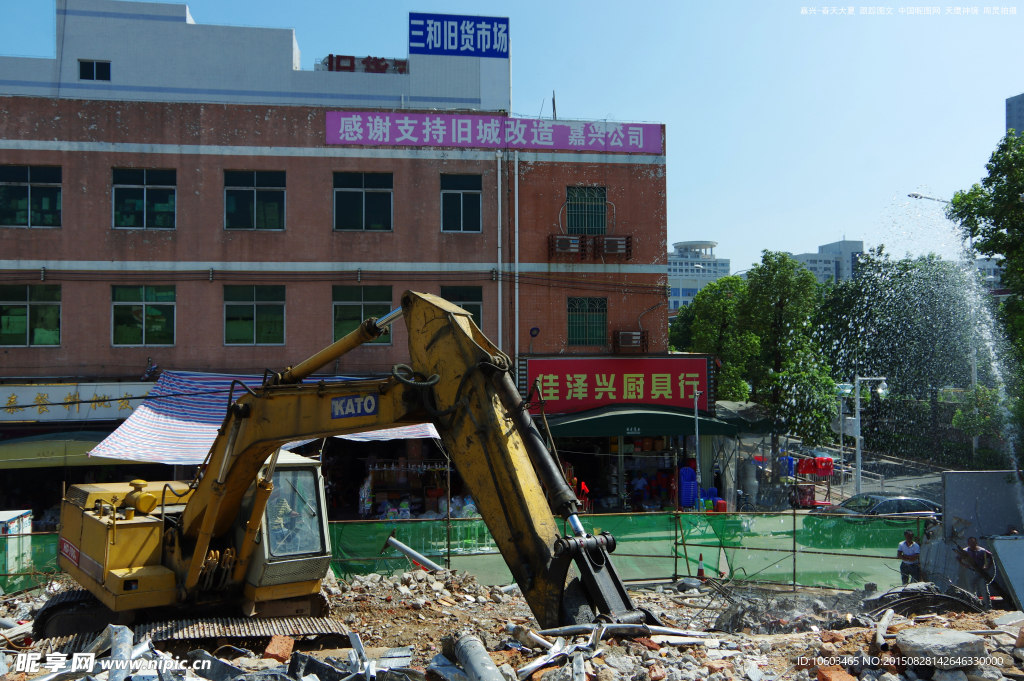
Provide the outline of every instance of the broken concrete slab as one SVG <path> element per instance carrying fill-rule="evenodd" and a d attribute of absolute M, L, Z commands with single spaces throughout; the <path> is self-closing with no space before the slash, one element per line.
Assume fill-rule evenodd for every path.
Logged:
<path fill-rule="evenodd" d="M 200 649 L 189 652 L 187 656 L 192 662 L 192 669 L 195 674 L 211 681 L 230 681 L 238 676 L 247 674 L 245 670 L 227 663 L 204 650 Z M 207 669 L 207 665 L 195 665 L 197 661 L 209 662 Z"/>
<path fill-rule="evenodd" d="M 960 659 L 980 658 L 986 655 L 985 641 L 980 637 L 953 630 L 930 627 L 918 627 L 901 630 L 896 637 L 896 642 L 903 656 L 927 658 L 934 660 L 937 669 L 953 669 L 962 665 L 950 663 Z"/>
<path fill-rule="evenodd" d="M 967 678 L 963 671 L 959 669 L 937 669 L 932 677 L 932 681 L 967 681 Z"/>
<path fill-rule="evenodd" d="M 979 666 L 964 668 L 963 671 L 969 681 L 998 681 L 1003 678 L 1002 671 L 998 668 L 986 665 L 977 665 Z"/>
<path fill-rule="evenodd" d="M 1024 612 L 1019 610 L 1003 614 L 997 617 L 991 619 L 990 624 L 993 628 L 998 628 L 1011 625 L 1024 623 Z"/>

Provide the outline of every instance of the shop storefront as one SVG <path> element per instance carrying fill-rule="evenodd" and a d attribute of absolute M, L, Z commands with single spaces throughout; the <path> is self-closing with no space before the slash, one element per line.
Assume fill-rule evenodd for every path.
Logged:
<path fill-rule="evenodd" d="M 39 532 L 54 529 L 59 518 L 59 502 L 63 489 L 72 484 L 128 480 L 137 477 L 169 477 L 172 469 L 161 466 L 88 456 L 90 451 L 138 408 L 154 384 L 150 382 L 122 382 L 0 383 L 0 510 L 31 510 L 33 527 Z"/>
<path fill-rule="evenodd" d="M 715 464 L 715 438 L 734 435 L 737 427 L 715 419 L 714 358 L 704 355 L 674 355 L 665 357 L 529 357 L 520 362 L 520 389 L 533 405 L 532 411 L 542 432 L 549 432 L 569 480 L 591 513 L 642 511 L 676 510 L 686 480 L 700 475 L 702 489 L 713 489 L 722 477 Z M 683 507 L 694 506 L 696 499 L 683 497 Z M 693 475 L 679 474 L 682 468 L 691 468 Z"/>

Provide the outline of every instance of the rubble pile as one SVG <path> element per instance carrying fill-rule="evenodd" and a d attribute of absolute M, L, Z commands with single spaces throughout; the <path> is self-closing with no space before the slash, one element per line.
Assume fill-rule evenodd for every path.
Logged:
<path fill-rule="evenodd" d="M 467 572 L 414 570 L 388 577 L 376 573 L 324 584 L 334 614 L 349 630 L 330 637 L 299 636 L 247 641 L 212 639 L 182 642 L 172 651 L 147 639 L 126 644 L 132 654 L 157 660 L 175 658 L 207 662 L 210 668 L 147 670 L 116 678 L 98 666 L 89 676 L 100 681 L 205 679 L 209 681 L 622 681 L 1000 681 L 1024 681 L 1023 613 L 936 612 L 933 588 L 925 586 L 879 594 L 872 586 L 852 594 L 813 589 L 800 593 L 732 588 L 710 581 L 695 588 L 693 583 L 630 589 L 634 604 L 654 614 L 666 627 L 586 626 L 540 631 L 517 587 L 485 586 Z M 22 596 L 0 602 L 0 613 L 29 620 L 44 599 Z M 924 613 L 895 614 L 886 606 L 917 602 Z M 26 681 L 50 670 L 29 674 L 11 669 L 3 680 Z M 48 681 L 86 678 L 86 674 L 50 676 Z M 14 662 L 11 647 L 0 664 Z M 45 654 L 45 642 L 34 643 Z"/>

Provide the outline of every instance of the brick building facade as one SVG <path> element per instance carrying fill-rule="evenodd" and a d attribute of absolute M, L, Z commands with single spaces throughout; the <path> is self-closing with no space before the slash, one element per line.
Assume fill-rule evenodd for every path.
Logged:
<path fill-rule="evenodd" d="M 186 6 L 109 0 L 62 0 L 57 7 L 57 53 L 55 59 L 0 58 L 5 75 L 0 118 L 0 383 L 136 381 L 152 363 L 166 369 L 253 374 L 295 363 L 329 344 L 361 317 L 395 306 L 406 288 L 444 295 L 476 313 L 485 333 L 511 355 L 666 351 L 665 260 L 666 219 L 664 127 L 647 125 L 647 146 L 631 151 L 613 140 L 624 124 L 511 119 L 507 18 L 475 24 L 476 47 L 488 46 L 487 56 L 417 44 L 417 15 L 410 15 L 410 55 L 399 60 L 334 56 L 312 71 L 302 71 L 292 30 L 196 25 Z M 363 118 L 429 112 L 472 116 L 487 112 L 504 123 L 547 133 L 549 148 L 513 143 L 456 145 L 441 137 L 414 145 L 342 143 L 332 138 L 331 116 L 351 114 L 355 101 Z M 381 373 L 408 359 L 405 330 L 400 323 L 386 342 L 363 347 L 323 371 L 344 374 Z M 551 146 L 552 123 L 580 134 L 578 140 Z M 170 62 L 199 74 L 189 82 Z M 8 413 L 8 425 L 25 416 Z"/>
<path fill-rule="evenodd" d="M 624 154 L 519 152 L 517 183 L 515 152 L 420 147 L 412 157 L 403 149 L 341 149 L 324 145 L 325 108 L 130 102 L 11 97 L 0 115 L 0 164 L 8 197 L 59 188 L 59 224 L 33 224 L 49 213 L 32 208 L 28 227 L 11 197 L 0 232 L 2 285 L 60 286 L 59 343 L 35 339 L 32 319 L 24 343 L 17 343 L 12 331 L 1 351 L 4 376 L 118 378 L 141 375 L 150 360 L 166 369 L 251 373 L 296 362 L 334 341 L 337 304 L 353 304 L 353 288 L 339 293 L 334 287 L 390 287 L 390 294 L 364 301 L 394 307 L 406 288 L 442 294 L 442 287 L 460 287 L 451 297 L 478 304 L 485 334 L 498 339 L 498 286 L 503 288 L 501 346 L 514 353 L 516 212 L 519 206 L 519 353 L 609 352 L 615 332 L 649 329 L 649 352 L 665 351 L 663 274 L 654 271 L 664 257 L 665 189 L 663 157 L 639 158 Z M 630 255 L 594 253 L 596 237 L 584 253 L 552 251 L 550 236 L 566 231 L 567 193 L 577 187 L 603 188 L 608 206 L 605 229 L 630 238 Z M 443 231 L 441 206 L 444 178 L 469 178 L 471 199 L 479 202 L 479 225 L 472 231 Z M 390 197 L 390 229 L 343 229 L 337 195 Z M 382 372 L 407 359 L 404 330 L 399 324 L 391 341 L 349 354 L 336 369 L 342 373 Z M 604 343 L 589 336 L 582 345 L 570 338 L 570 302 L 574 298 L 606 298 Z M 284 304 L 266 323 L 273 327 L 283 311 L 283 331 L 228 338 L 227 327 L 246 318 L 228 305 Z M 255 205 L 276 220 L 239 229 L 227 207 L 247 191 L 274 194 L 274 201 Z M 117 306 L 133 302 L 170 310 L 146 310 L 141 339 L 118 329 Z M 284 286 L 283 299 L 247 300 L 228 286 Z M 243 188 L 236 175 L 280 175 L 282 187 Z M 60 182 L 43 185 L 16 174 L 58 168 Z M 142 193 L 155 191 L 144 175 L 125 171 L 172 172 L 153 199 Z M 366 174 L 391 187 L 350 191 L 354 174 Z M 163 287 L 139 294 L 157 299 L 135 301 L 123 287 Z M 505 262 L 497 264 L 499 209 Z M 126 211 L 125 196 L 141 200 Z M 645 325 L 638 315 L 652 308 Z"/>

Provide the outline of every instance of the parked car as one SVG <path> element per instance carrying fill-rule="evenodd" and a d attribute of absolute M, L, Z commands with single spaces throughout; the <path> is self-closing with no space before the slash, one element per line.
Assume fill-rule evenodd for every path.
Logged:
<path fill-rule="evenodd" d="M 942 505 L 922 498 L 906 496 L 896 493 L 882 493 L 864 493 L 853 496 L 837 505 L 816 508 L 812 513 L 828 514 L 884 515 L 889 516 L 914 517 L 942 517 Z"/>
<path fill-rule="evenodd" d="M 942 518 L 942 506 L 929 500 L 895 493 L 865 493 L 851 497 L 837 505 L 816 508 L 805 516 L 797 537 L 798 542 L 806 546 L 835 550 L 871 548 L 895 553 L 898 543 L 904 539 L 903 532 L 908 529 L 918 535 L 925 527 L 928 520 Z"/>

